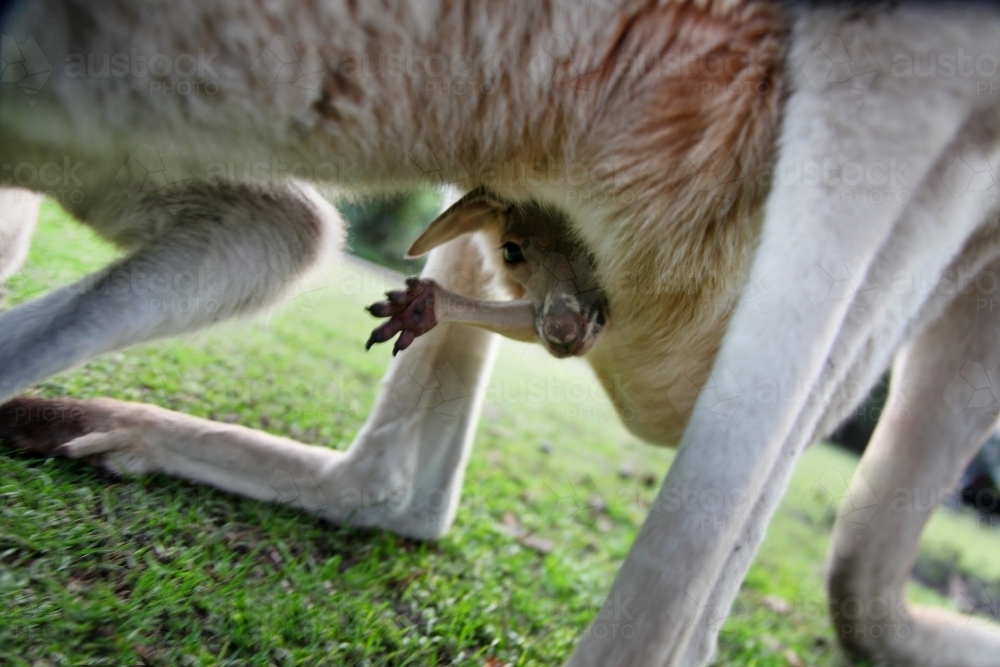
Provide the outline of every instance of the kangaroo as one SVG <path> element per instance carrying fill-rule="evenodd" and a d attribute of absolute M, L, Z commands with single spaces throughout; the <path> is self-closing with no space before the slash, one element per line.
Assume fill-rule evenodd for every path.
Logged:
<path fill-rule="evenodd" d="M 349 1 L 176 0 L 169 2 L 17 0 L 0 5 L 4 67 L 0 112 L 0 157 L 6 184 L 42 192 L 60 178 L 76 188 L 63 205 L 73 216 L 125 250 L 126 257 L 81 281 L 0 313 L 0 436 L 5 446 L 82 460 L 114 472 L 170 474 L 262 500 L 294 502 L 334 522 L 378 527 L 421 539 L 439 538 L 451 527 L 497 341 L 490 331 L 446 321 L 417 337 L 430 296 L 410 295 L 413 317 L 380 305 L 409 348 L 393 359 L 375 407 L 349 450 L 338 452 L 146 405 L 17 396 L 36 382 L 97 355 L 254 311 L 281 298 L 342 240 L 340 217 L 312 188 L 311 181 L 364 193 L 452 183 L 469 193 L 485 187 L 502 202 L 558 208 L 589 255 L 610 316 L 586 356 L 629 429 L 649 441 L 679 446 L 677 456 L 609 593 L 610 604 L 628 602 L 628 618 L 597 616 L 567 664 L 629 667 L 698 666 L 713 659 L 717 635 L 804 447 L 833 430 L 892 364 L 893 381 L 886 409 L 840 511 L 831 548 L 828 593 L 836 633 L 849 652 L 877 663 L 916 667 L 996 667 L 1000 641 L 997 626 L 906 602 L 904 585 L 931 509 L 894 504 L 898 489 L 932 489 L 941 498 L 998 420 L 997 404 L 981 397 L 1000 359 L 1000 309 L 980 307 L 1000 267 L 996 166 L 1000 157 L 1000 108 L 996 99 L 1000 8 L 980 2 L 854 3 L 759 0 L 578 0 L 360 3 Z M 423 275 L 481 302 L 500 299 L 477 241 L 464 233 L 430 250 Z M 454 374 L 470 392 L 446 418 L 428 409 L 401 411 L 390 392 L 426 369 Z M 511 330 L 539 337 L 554 352 L 584 351 L 600 318 L 569 319 L 555 299 L 540 331 L 521 306 Z M 26 205 L 18 233 L 4 217 L 2 237 L 20 245 L 33 216 Z M 943 64 L 935 76 L 916 75 L 905 66 L 921 56 Z M 156 305 L 168 299 L 204 304 L 179 314 Z M 23 253 L 0 252 L 6 276 Z M 857 615 L 838 613 L 844 600 L 859 600 Z M 393 498 L 368 507 L 358 498 Z"/>
<path fill-rule="evenodd" d="M 517 203 L 500 199 L 483 188 L 476 188 L 439 216 L 411 245 L 406 257 L 419 257 L 461 235 L 476 232 L 482 254 L 513 301 L 480 301 L 446 290 L 430 279 L 408 278 L 406 290 L 387 293 L 388 300 L 368 306 L 373 316 L 391 318 L 372 332 L 365 348 L 401 333 L 393 349 L 394 355 L 440 322 L 453 322 L 476 326 L 521 342 L 540 342 L 557 358 L 585 355 L 593 347 L 607 319 L 607 301 L 597 281 L 593 260 L 582 243 L 575 239 L 565 214 L 535 202 Z"/>

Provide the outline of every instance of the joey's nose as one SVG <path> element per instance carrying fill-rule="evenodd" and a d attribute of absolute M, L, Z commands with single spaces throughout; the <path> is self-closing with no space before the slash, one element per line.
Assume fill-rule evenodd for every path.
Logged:
<path fill-rule="evenodd" d="M 582 335 L 585 329 L 585 323 L 582 316 L 577 313 L 569 313 L 559 316 L 551 316 L 546 319 L 543 329 L 543 334 L 549 343 L 555 345 L 568 345 L 578 340 Z"/>
<path fill-rule="evenodd" d="M 550 294 L 536 313 L 536 328 L 540 341 L 550 353 L 559 358 L 585 355 L 593 348 L 606 322 L 607 304 L 603 296 L 596 292 L 583 294 L 573 293 Z"/>
<path fill-rule="evenodd" d="M 549 350 L 557 356 L 568 356 L 576 354 L 581 342 L 587 334 L 587 321 L 576 298 L 566 295 L 548 298 L 542 311 L 538 329 L 539 333 Z"/>

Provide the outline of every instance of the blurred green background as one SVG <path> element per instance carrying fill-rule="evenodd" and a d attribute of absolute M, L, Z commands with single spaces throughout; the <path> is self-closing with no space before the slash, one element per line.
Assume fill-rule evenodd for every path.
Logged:
<path fill-rule="evenodd" d="M 443 196 L 440 191 L 423 189 L 413 193 L 388 196 L 362 200 L 340 200 L 335 202 L 348 224 L 348 243 L 351 254 L 409 275 L 419 273 L 424 263 L 423 257 L 413 261 L 403 259 L 405 252 L 411 243 L 442 208 Z"/>

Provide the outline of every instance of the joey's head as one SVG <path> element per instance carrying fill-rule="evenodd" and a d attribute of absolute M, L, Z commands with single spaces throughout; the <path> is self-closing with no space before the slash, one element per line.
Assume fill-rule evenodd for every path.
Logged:
<path fill-rule="evenodd" d="M 556 208 L 533 200 L 516 202 L 500 197 L 483 187 L 472 191 L 445 211 L 420 235 L 407 252 L 408 257 L 420 256 L 435 247 L 466 233 L 478 233 L 486 257 L 495 269 L 502 284 L 514 298 L 531 300 L 535 315 L 535 327 L 541 343 L 557 358 L 585 355 L 593 346 L 608 317 L 607 300 L 597 279 L 593 257 L 575 234 L 567 215 Z"/>

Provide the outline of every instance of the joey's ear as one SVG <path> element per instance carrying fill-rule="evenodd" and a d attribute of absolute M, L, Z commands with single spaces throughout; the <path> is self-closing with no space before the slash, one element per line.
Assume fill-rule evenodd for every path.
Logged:
<path fill-rule="evenodd" d="M 501 204 L 483 188 L 477 188 L 464 196 L 437 217 L 420 235 L 406 251 L 405 258 L 415 258 L 426 254 L 435 248 L 461 235 L 477 231 L 489 224 L 498 220 L 501 214 Z"/>

